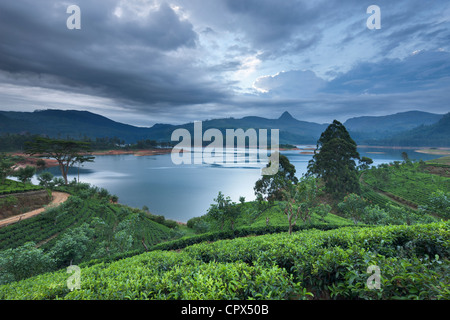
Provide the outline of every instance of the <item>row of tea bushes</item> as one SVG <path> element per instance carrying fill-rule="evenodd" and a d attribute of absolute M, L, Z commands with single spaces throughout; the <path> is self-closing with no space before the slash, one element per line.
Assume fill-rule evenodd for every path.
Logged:
<path fill-rule="evenodd" d="M 314 229 L 296 232 L 290 236 L 285 233 L 256 236 L 196 244 L 179 251 L 154 251 L 109 263 L 101 263 L 81 269 L 81 289 L 70 292 L 66 284 L 68 276 L 64 271 L 42 275 L 0 287 L 0 299 L 225 299 L 301 299 L 316 298 L 331 299 L 335 298 L 354 299 L 450 299 L 449 274 L 450 233 L 448 221 L 438 223 L 408 226 L 387 226 L 368 228 L 343 228 L 326 231 Z M 368 289 L 367 282 L 371 274 L 366 272 L 369 266 L 378 266 L 380 289 Z"/>

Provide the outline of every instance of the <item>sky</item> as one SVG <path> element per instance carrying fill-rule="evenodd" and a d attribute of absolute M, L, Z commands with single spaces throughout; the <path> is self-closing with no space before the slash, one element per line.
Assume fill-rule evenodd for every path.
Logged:
<path fill-rule="evenodd" d="M 413 110 L 443 114 L 450 111 L 450 1 L 442 0 L 383 1 L 379 0 L 141 0 L 71 0 L 67 1 L 33 0 L 0 1 L 0 110 L 31 111 L 38 109 L 68 109 L 85 110 L 100 114 L 119 122 L 148 127 L 156 123 L 180 124 L 197 120 L 230 117 L 258 116 L 275 119 L 287 110 L 298 120 L 329 123 L 336 119 L 343 122 L 354 116 L 383 115 Z M 367 9 L 372 5 L 379 6 L 379 16 Z M 368 21 L 380 23 L 380 28 L 368 28 Z M 78 6 L 80 14 L 68 9 L 72 4 Z"/>

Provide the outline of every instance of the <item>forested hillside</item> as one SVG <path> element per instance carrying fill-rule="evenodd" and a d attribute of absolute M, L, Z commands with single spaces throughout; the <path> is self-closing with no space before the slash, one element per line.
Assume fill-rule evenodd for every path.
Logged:
<path fill-rule="evenodd" d="M 55 138 L 89 139 L 93 141 L 97 139 L 114 139 L 116 144 L 132 144 L 140 140 L 152 140 L 165 143 L 170 142 L 172 132 L 177 129 L 187 129 L 192 135 L 194 130 L 193 123 L 187 123 L 178 125 L 158 123 L 147 127 L 138 127 L 114 121 L 100 115 L 85 111 L 67 110 L 39 110 L 34 112 L 22 112 L 0 111 L 0 135 L 15 134 L 25 135 L 22 139 L 27 139 L 25 134 L 34 135 L 44 135 Z M 448 116 L 424 112 L 411 111 L 384 116 L 358 117 L 349 119 L 344 123 L 355 140 L 359 144 L 413 146 L 449 146 L 448 135 Z M 287 144 L 315 144 L 321 133 L 327 125 L 295 119 L 290 113 L 284 112 L 278 119 L 270 119 L 259 116 L 249 116 L 241 118 L 202 119 L 202 131 L 212 128 L 218 129 L 224 134 L 226 129 L 278 129 L 280 133 L 280 143 Z M 2 150 L 9 150 L 11 142 L 6 138 L 0 138 L 0 148 L 4 143 L 7 148 Z M 9 136 L 17 140 L 21 140 L 20 136 Z"/>

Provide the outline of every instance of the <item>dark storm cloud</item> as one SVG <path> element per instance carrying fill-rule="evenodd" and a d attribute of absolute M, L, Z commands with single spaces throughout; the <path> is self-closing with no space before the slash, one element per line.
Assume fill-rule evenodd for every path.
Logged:
<path fill-rule="evenodd" d="M 450 87 L 450 53 L 437 51 L 433 52 L 426 51 L 415 53 L 404 59 L 385 59 L 377 63 L 365 62 L 360 63 L 349 71 L 338 76 L 330 82 L 324 91 L 331 93 L 351 93 L 356 95 L 365 93 L 368 94 L 384 94 L 400 92 L 409 92 Z"/>
<path fill-rule="evenodd" d="M 450 53 L 442 51 L 423 51 L 411 55 L 403 59 L 384 59 L 378 62 L 361 62 L 345 73 L 341 73 L 328 82 L 320 78 L 311 71 L 295 71 L 285 72 L 272 76 L 259 78 L 255 83 L 255 87 L 266 91 L 259 96 L 264 98 L 264 102 L 251 99 L 246 100 L 247 108 L 259 109 L 259 111 L 267 110 L 274 116 L 287 110 L 295 116 L 303 119 L 307 117 L 319 122 L 329 121 L 330 114 L 341 120 L 364 114 L 379 115 L 411 110 L 421 110 L 443 114 L 450 111 L 450 90 Z"/>
<path fill-rule="evenodd" d="M 307 49 L 317 43 L 321 38 L 320 32 L 314 30 L 314 26 L 324 18 L 324 12 L 321 5 L 314 4 L 310 1 L 286 1 L 252 0 L 241 1 L 233 0 L 225 0 L 226 6 L 235 17 L 239 29 L 253 45 L 255 48 L 265 50 L 259 57 L 263 59 L 273 59 L 288 53 L 298 52 Z"/>
<path fill-rule="evenodd" d="M 276 117 L 286 110 L 303 120 L 329 121 L 333 118 L 383 112 L 388 113 L 415 108 L 441 113 L 448 109 L 450 69 L 449 65 L 450 5 L 443 1 L 376 1 L 382 10 L 382 29 L 374 31 L 366 28 L 367 8 L 373 1 L 349 0 L 344 1 L 270 0 L 151 0 L 128 1 L 116 0 L 76 1 L 81 9 L 81 30 L 68 30 L 66 26 L 68 2 L 47 0 L 0 1 L 0 98 L 11 98 L 21 86 L 24 93 L 17 108 L 22 108 L 26 96 L 33 105 L 32 88 L 55 89 L 62 94 L 72 92 L 106 99 L 94 100 L 108 109 L 107 102 L 136 114 L 151 115 L 156 121 L 177 123 L 205 118 L 253 115 Z M 259 90 L 253 90 L 252 82 Z"/>
<path fill-rule="evenodd" d="M 204 103 L 221 98 L 225 94 L 203 79 L 203 75 L 189 65 L 189 61 L 170 57 L 170 53 L 182 48 L 194 48 L 198 37 L 189 21 L 180 19 L 168 4 L 163 3 L 146 17 L 139 19 L 130 12 L 123 11 L 121 19 L 114 15 L 115 3 L 110 1 L 91 1 L 79 2 L 81 13 L 81 30 L 67 30 L 66 19 L 70 16 L 66 12 L 66 6 L 50 1 L 16 1 L 14 2 L 0 2 L 0 69 L 12 75 L 38 74 L 42 76 L 40 86 L 51 88 L 55 85 L 54 81 L 45 82 L 46 79 L 57 78 L 59 84 L 70 86 L 70 90 L 82 91 L 88 88 L 94 88 L 98 94 L 118 99 L 124 103 L 145 105 L 161 103 L 174 104 Z"/>

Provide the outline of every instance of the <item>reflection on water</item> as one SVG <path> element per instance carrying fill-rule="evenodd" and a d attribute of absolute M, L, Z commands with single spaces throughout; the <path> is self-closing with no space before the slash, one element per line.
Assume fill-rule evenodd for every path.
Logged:
<path fill-rule="evenodd" d="M 119 196 L 119 202 L 134 207 L 141 208 L 146 205 L 153 214 L 163 215 L 168 219 L 185 222 L 191 218 L 205 214 L 207 210 L 220 190 L 234 201 L 238 202 L 240 196 L 244 196 L 247 200 L 255 200 L 253 188 L 255 183 L 261 176 L 261 169 L 265 164 L 254 162 L 248 162 L 217 164 L 198 164 L 176 165 L 172 163 L 170 154 L 155 156 L 114 155 L 96 156 L 94 163 L 86 163 L 82 168 L 72 168 L 69 175 L 69 180 L 80 177 L 80 181 L 108 189 L 110 193 Z M 401 153 L 406 150 L 410 159 L 425 160 L 436 158 L 436 156 L 417 153 L 412 150 L 359 148 L 360 155 L 369 157 L 374 160 L 374 165 L 402 160 Z M 308 162 L 313 156 L 308 154 L 301 154 L 299 150 L 281 151 L 296 168 L 296 176 L 300 178 L 307 169 Z M 59 168 L 53 168 L 48 169 L 56 176 L 60 176 Z M 33 183 L 37 183 L 37 179 L 33 178 Z M 244 155 L 240 154 L 241 161 Z"/>

